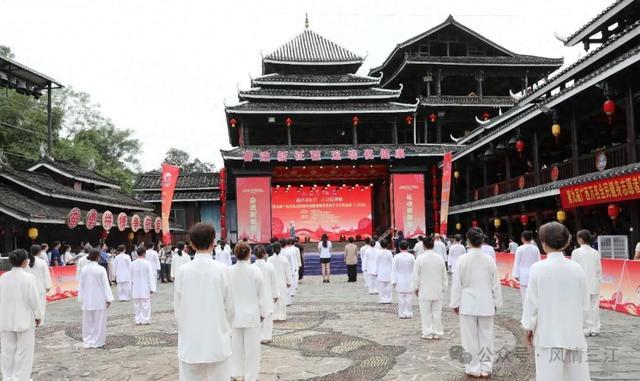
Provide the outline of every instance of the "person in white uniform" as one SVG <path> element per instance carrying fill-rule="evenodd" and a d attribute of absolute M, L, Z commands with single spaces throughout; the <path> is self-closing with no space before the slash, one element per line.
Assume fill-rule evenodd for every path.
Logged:
<path fill-rule="evenodd" d="M 127 301 L 130 299 L 131 291 L 131 263 L 132 265 L 131 257 L 126 252 L 126 247 L 123 245 L 119 245 L 117 249 L 118 254 L 116 256 L 113 261 L 114 266 L 115 278 L 117 286 L 118 301 Z"/>
<path fill-rule="evenodd" d="M 368 282 L 368 294 L 378 294 L 377 285 L 377 280 L 376 271 L 377 259 L 379 251 L 376 247 L 377 241 L 373 239 L 370 242 L 365 254 L 366 260 L 366 266 Z"/>
<path fill-rule="evenodd" d="M 89 251 L 87 258 L 90 262 L 81 270 L 78 291 L 78 299 L 82 306 L 82 331 L 83 343 L 85 348 L 99 348 L 104 346 L 106 341 L 107 311 L 113 299 L 113 297 L 108 278 L 106 269 L 98 264 L 100 251 L 94 248 Z"/>
<path fill-rule="evenodd" d="M 178 335 L 179 381 L 208 381 L 229 380 L 231 376 L 228 362 L 231 352 L 230 324 L 233 319 L 234 307 L 227 279 L 227 267 L 213 260 L 212 252 L 214 246 L 215 230 L 211 224 L 197 223 L 192 226 L 189 233 L 190 241 L 196 252 L 193 260 L 183 265 L 178 269 L 174 283 L 174 306 Z"/>
<path fill-rule="evenodd" d="M 391 245 L 390 241 L 382 240 L 381 245 L 384 249 L 378 250 L 378 254 L 376 257 L 376 269 L 374 273 L 376 276 L 378 295 L 378 300 L 380 304 L 390 304 L 392 300 L 391 275 L 393 260 L 393 255 L 389 249 Z"/>
<path fill-rule="evenodd" d="M 280 294 L 278 288 L 274 266 L 266 261 L 267 255 L 265 248 L 262 246 L 258 246 L 255 250 L 256 259 L 253 265 L 259 269 L 262 273 L 264 281 L 265 293 L 270 299 L 267 304 L 266 313 L 261 325 L 261 343 L 266 344 L 270 343 L 272 339 L 273 323 L 273 314 L 275 305 L 277 302 Z"/>
<path fill-rule="evenodd" d="M 455 268 L 458 258 L 466 253 L 466 249 L 462 243 L 462 238 L 460 234 L 456 234 L 453 238 L 453 244 L 449 248 L 447 259 L 448 271 L 452 274 L 455 270 Z"/>
<path fill-rule="evenodd" d="M 331 255 L 332 243 L 328 239 L 327 234 L 323 234 L 319 243 L 318 242 L 318 247 L 320 260 L 323 279 L 323 283 L 330 283 L 330 269 Z"/>
<path fill-rule="evenodd" d="M 434 243 L 432 237 L 425 237 L 424 242 L 425 252 L 417 258 L 414 268 L 412 285 L 415 293 L 418 298 L 421 318 L 422 334 L 422 338 L 430 340 L 435 339 L 440 339 L 444 334 L 441 316 L 443 303 L 444 291 L 447 287 L 448 283 L 448 277 L 445 263 L 441 256 L 433 251 Z"/>
<path fill-rule="evenodd" d="M 30 381 L 34 354 L 35 336 L 35 328 L 41 324 L 41 305 L 38 293 L 35 276 L 25 271 L 29 263 L 29 256 L 25 250 L 19 249 L 9 252 L 9 260 L 12 266 L 11 270 L 0 275 L 0 327 L 0 367 L 3 380 L 16 381 Z"/>
<path fill-rule="evenodd" d="M 436 254 L 440 255 L 445 262 L 446 264 L 447 260 L 447 251 L 446 244 L 442 241 L 441 237 L 437 232 L 434 236 L 433 241 L 434 239 L 434 245 L 433 250 Z"/>
<path fill-rule="evenodd" d="M 159 276 L 161 268 L 161 264 L 159 258 L 159 253 L 154 249 L 154 245 L 151 241 L 146 244 L 146 250 L 145 259 L 151 263 L 153 268 L 156 273 L 156 279 L 160 277 Z M 138 251 L 136 249 L 136 255 Z"/>
<path fill-rule="evenodd" d="M 541 259 L 541 256 L 538 248 L 533 241 L 533 232 L 529 230 L 524 230 L 521 235 L 522 245 L 516 249 L 512 273 L 513 278 L 519 281 L 520 285 L 520 290 L 521 300 L 523 304 L 526 296 L 530 269 L 532 265 Z"/>
<path fill-rule="evenodd" d="M 293 255 L 296 265 L 292 273 L 292 295 L 295 296 L 298 287 L 300 274 L 300 268 L 302 265 L 301 251 L 296 245 L 295 239 L 290 239 L 289 242 L 293 250 Z"/>
<path fill-rule="evenodd" d="M 188 254 L 184 252 L 185 246 L 184 242 L 181 241 L 177 243 L 175 252 L 173 253 L 172 262 L 170 273 L 172 280 L 175 280 L 175 275 L 180 267 L 185 264 L 190 262 L 191 258 Z"/>
<path fill-rule="evenodd" d="M 41 247 L 41 251 L 38 253 L 38 257 L 46 263 L 48 267 L 50 264 L 50 258 L 48 252 L 49 247 L 48 244 L 44 243 L 40 244 L 42 245 L 38 245 Z"/>
<path fill-rule="evenodd" d="M 399 253 L 393 257 L 391 280 L 396 292 L 398 304 L 398 315 L 401 319 L 413 317 L 412 304 L 412 297 L 414 291 L 412 287 L 412 280 L 414 268 L 415 258 L 412 254 L 407 251 L 409 246 L 407 240 L 401 240 L 399 244 L 400 253 Z"/>
<path fill-rule="evenodd" d="M 495 264 L 496 262 L 496 255 L 495 250 L 490 244 L 490 242 L 488 236 L 485 236 L 483 240 L 483 244 L 481 246 L 481 252 L 492 259 Z"/>
<path fill-rule="evenodd" d="M 418 235 L 417 241 L 413 248 L 413 250 L 415 258 L 416 258 L 422 254 L 423 254 L 425 250 L 424 247 L 423 240 L 424 242 L 424 236 L 420 235 L 419 237 Z"/>
<path fill-rule="evenodd" d="M 544 250 L 548 254 L 546 260 L 536 262 L 530 269 L 528 287 L 522 315 L 522 325 L 526 332 L 528 342 L 535 348 L 536 381 L 579 381 L 590 380 L 588 361 L 587 346 L 583 331 L 590 309 L 588 280 L 584 272 L 579 264 L 564 257 L 563 251 L 570 243 L 570 234 L 565 226 L 557 222 L 550 222 L 540 227 L 538 235 Z"/>
<path fill-rule="evenodd" d="M 459 257 L 456 270 L 453 274 L 450 305 L 455 314 L 459 316 L 462 346 L 472 359 L 465 366 L 465 374 L 474 377 L 489 377 L 492 371 L 493 356 L 494 350 L 493 344 L 494 336 L 493 328 L 495 311 L 502 306 L 501 288 L 495 262 L 488 256 L 483 254 L 481 250 L 484 234 L 480 228 L 472 228 L 467 231 L 466 238 L 470 248 L 467 253 Z"/>
<path fill-rule="evenodd" d="M 591 247 L 592 235 L 588 230 L 583 229 L 577 232 L 576 239 L 580 247 L 572 252 L 572 260 L 579 264 L 585 273 L 589 292 L 590 306 L 589 312 L 586 321 L 587 323 L 584 328 L 584 334 L 587 336 L 595 336 L 599 335 L 601 325 L 599 312 L 600 290 L 602 279 L 602 273 L 601 256 L 598 250 Z"/>
<path fill-rule="evenodd" d="M 216 261 L 228 267 L 232 266 L 231 250 L 230 246 L 227 244 L 226 240 L 221 240 L 220 245 L 216 247 L 215 252 L 215 257 Z"/>
<path fill-rule="evenodd" d="M 361 269 L 363 276 L 365 288 L 369 289 L 369 279 L 367 271 L 367 264 L 366 255 L 367 251 L 370 246 L 370 241 L 372 240 L 368 237 L 366 237 L 364 241 L 364 245 L 359 249 L 359 253 L 361 262 Z"/>
<path fill-rule="evenodd" d="M 251 264 L 251 249 L 249 245 L 242 242 L 235 245 L 234 253 L 237 260 L 235 265 L 229 268 L 228 276 L 231 295 L 234 302 L 234 317 L 232 323 L 232 342 L 231 369 L 232 379 L 248 381 L 257 381 L 259 373 L 261 352 L 260 348 L 261 324 L 267 314 L 268 304 L 270 304 L 271 294 L 267 295 L 264 279 L 261 270 Z"/>
<path fill-rule="evenodd" d="M 294 278 L 296 278 L 298 273 L 298 268 L 297 257 L 295 247 L 291 245 L 291 240 L 282 238 L 279 242 L 281 247 L 281 251 L 279 255 L 286 259 L 290 265 L 291 279 L 291 285 L 288 289 L 288 295 L 285 296 L 287 306 L 291 305 L 293 301 L 293 297 L 295 293 L 294 286 L 295 283 Z"/>
<path fill-rule="evenodd" d="M 85 245 L 82 251 L 78 256 L 76 259 L 76 279 L 79 283 L 81 270 L 90 262 L 87 258 L 88 254 L 92 247 L 88 244 L 86 245 Z"/>
<path fill-rule="evenodd" d="M 138 248 L 137 252 L 138 258 L 131 265 L 131 274 L 132 290 L 131 294 L 133 301 L 135 316 L 135 323 L 138 325 L 146 325 L 150 323 L 151 315 L 151 296 L 156 292 L 157 282 L 156 273 L 152 265 L 149 261 L 145 260 L 146 252 L 144 248 Z"/>
<path fill-rule="evenodd" d="M 280 296 L 275 302 L 274 306 L 273 321 L 286 321 L 286 315 L 287 305 L 286 300 L 289 294 L 289 289 L 292 282 L 291 266 L 286 257 L 281 255 L 281 246 L 277 241 L 272 244 L 273 255 L 267 259 L 267 263 L 270 263 L 274 267 L 275 273 L 276 285 Z"/>
<path fill-rule="evenodd" d="M 32 245 L 29 254 L 29 263 L 25 270 L 35 276 L 38 293 L 40 306 L 41 320 L 40 325 L 44 324 L 46 305 L 46 295 L 52 287 L 52 282 L 50 269 L 46 262 L 39 257 L 38 258 L 38 253 L 42 251 L 40 245 Z"/>

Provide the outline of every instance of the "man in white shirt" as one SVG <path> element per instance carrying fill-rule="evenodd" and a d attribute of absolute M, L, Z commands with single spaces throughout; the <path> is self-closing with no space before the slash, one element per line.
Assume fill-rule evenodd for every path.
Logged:
<path fill-rule="evenodd" d="M 300 249 L 295 245 L 295 239 L 290 239 L 289 244 L 293 252 L 293 257 L 296 263 L 295 268 L 292 269 L 292 295 L 295 295 L 298 287 L 299 279 L 299 273 L 302 261 Z"/>
<path fill-rule="evenodd" d="M 275 271 L 276 283 L 280 297 L 275 301 L 274 310 L 274 321 L 286 321 L 286 300 L 289 296 L 289 292 L 288 288 L 290 288 L 292 281 L 291 268 L 287 258 L 281 255 L 281 247 L 278 241 L 272 244 L 273 255 L 268 258 L 267 262 L 273 265 Z"/>
<path fill-rule="evenodd" d="M 0 328 L 0 335 L 1 367 L 2 379 L 19 381 L 30 380 L 32 370 L 35 340 L 35 328 L 40 325 L 41 314 L 40 305 L 35 276 L 25 271 L 29 263 L 28 254 L 24 249 L 18 249 L 9 253 L 9 260 L 13 268 L 0 276 Z"/>
<path fill-rule="evenodd" d="M 372 239 L 370 242 L 365 254 L 366 260 L 366 268 L 368 280 L 368 294 L 378 294 L 377 286 L 376 267 L 379 250 L 375 247 L 378 242 Z"/>
<path fill-rule="evenodd" d="M 524 304 L 528 282 L 530 269 L 532 265 L 541 259 L 540 253 L 538 247 L 533 242 L 533 232 L 528 230 L 524 230 L 521 235 L 522 245 L 516 249 L 512 273 L 513 278 L 519 281 L 520 287 L 520 292 L 522 303 Z"/>
<path fill-rule="evenodd" d="M 359 249 L 359 253 L 361 261 L 361 268 L 363 276 L 365 288 L 367 288 L 367 290 L 369 286 L 368 281 L 369 283 L 369 278 L 367 272 L 367 266 L 366 253 L 369 247 L 370 247 L 370 243 L 371 239 L 367 236 L 364 241 L 364 245 Z"/>
<path fill-rule="evenodd" d="M 530 270 L 528 288 L 522 314 L 522 324 L 527 334 L 527 340 L 535 348 L 536 381 L 560 380 L 565 381 L 582 381 L 590 379 L 588 363 L 587 345 L 583 332 L 583 325 L 587 318 L 590 306 L 587 279 L 580 265 L 564 257 L 563 251 L 570 243 L 570 234 L 566 227 L 558 222 L 550 222 L 540 227 L 538 235 L 544 250 L 548 255 L 546 260 L 535 263 Z"/>
<path fill-rule="evenodd" d="M 393 259 L 393 255 L 389 249 L 392 244 L 384 238 L 381 242 L 382 250 L 377 250 L 376 263 L 376 270 L 373 272 L 376 277 L 377 285 L 376 287 L 378 292 L 378 300 L 380 304 L 390 304 L 392 300 L 391 274 Z"/>
<path fill-rule="evenodd" d="M 493 329 L 495 312 L 502 306 L 501 288 L 495 262 L 481 252 L 480 248 L 483 242 L 484 234 L 480 228 L 470 228 L 466 235 L 469 248 L 467 253 L 458 258 L 456 270 L 453 274 L 450 305 L 456 315 L 459 315 L 462 346 L 471 357 L 471 361 L 465 365 L 465 374 L 474 377 L 489 377 L 492 371 L 492 366 L 494 349 L 493 344 L 494 334 Z"/>
<path fill-rule="evenodd" d="M 29 254 L 29 263 L 25 270 L 27 272 L 35 276 L 38 293 L 40 306 L 41 319 L 40 317 L 40 325 L 44 324 L 46 312 L 46 295 L 52 287 L 51 271 L 47 263 L 38 256 L 38 254 L 41 250 L 40 245 L 32 245 Z"/>
<path fill-rule="evenodd" d="M 580 247 L 572 252 L 572 260 L 579 264 L 582 268 L 586 276 L 588 289 L 589 289 L 590 309 L 586 321 L 587 323 L 584 328 L 585 335 L 590 336 L 597 336 L 600 331 L 600 317 L 599 310 L 600 288 L 602 280 L 602 273 L 601 256 L 599 252 L 591 247 L 592 236 L 589 231 L 584 229 L 577 232 L 576 238 Z"/>
<path fill-rule="evenodd" d="M 448 284 L 448 277 L 446 267 L 443 258 L 433 251 L 433 239 L 427 236 L 424 240 L 425 252 L 417 259 L 414 267 L 413 280 L 413 289 L 419 299 L 422 331 L 422 338 L 430 340 L 433 339 L 440 339 L 444 334 L 441 316 L 444 292 Z"/>
<path fill-rule="evenodd" d="M 401 240 L 399 244 L 400 253 L 393 257 L 391 280 L 396 292 L 398 303 L 398 315 L 401 319 L 413 317 L 412 306 L 412 297 L 414 290 L 412 286 L 412 279 L 414 269 L 415 257 L 407 251 L 408 247 L 408 242 L 405 240 Z"/>
<path fill-rule="evenodd" d="M 117 285 L 118 299 L 121 301 L 125 301 L 129 300 L 131 291 L 131 257 L 125 253 L 126 249 L 124 245 L 120 245 L 117 249 L 118 253 L 113 261 L 114 265 L 115 278 Z"/>
<path fill-rule="evenodd" d="M 253 265 L 261 271 L 264 279 L 265 293 L 270 299 L 266 309 L 266 316 L 262 322 L 261 329 L 261 343 L 266 344 L 270 343 L 272 339 L 274 306 L 280 295 L 277 284 L 275 270 L 274 266 L 266 261 L 267 254 L 263 246 L 258 246 L 255 251 L 256 259 Z"/>
<path fill-rule="evenodd" d="M 100 256 L 100 251 L 94 248 L 90 250 L 87 258 L 89 262 L 81 271 L 78 289 L 78 299 L 82 306 L 82 329 L 83 343 L 85 348 L 99 348 L 104 346 L 106 342 L 107 314 L 107 310 L 113 300 L 113 296 L 111 290 L 106 269 L 98 264 Z"/>
<path fill-rule="evenodd" d="M 518 245 L 515 241 L 515 238 L 511 237 L 509 240 L 508 248 L 510 253 L 513 254 L 515 254 L 519 246 Z"/>
<path fill-rule="evenodd" d="M 293 297 L 295 294 L 295 285 L 297 284 L 298 274 L 298 265 L 296 249 L 291 243 L 291 241 L 287 239 L 281 239 L 279 243 L 280 243 L 282 249 L 280 255 L 287 259 L 290 265 L 292 278 L 291 281 L 291 286 L 288 290 L 289 295 L 286 298 L 287 306 L 291 305 L 293 301 Z"/>
<path fill-rule="evenodd" d="M 482 244 L 480 248 L 482 253 L 486 255 L 492 259 L 495 264 L 496 262 L 496 255 L 495 250 L 490 244 L 489 237 L 485 236 Z"/>
<path fill-rule="evenodd" d="M 231 250 L 230 246 L 226 242 L 226 240 L 221 240 L 218 245 L 215 249 L 215 260 L 225 266 L 228 267 L 232 266 Z"/>
<path fill-rule="evenodd" d="M 438 233 L 434 234 L 434 245 L 433 250 L 436 254 L 440 255 L 445 262 L 446 264 L 447 260 L 447 249 L 445 244 Z"/>
<path fill-rule="evenodd" d="M 131 265 L 132 298 L 133 300 L 135 316 L 135 323 L 138 325 L 146 325 L 150 323 L 151 309 L 151 297 L 156 291 L 157 280 L 155 276 L 156 273 L 149 261 L 145 260 L 146 253 L 143 247 L 137 250 L 138 258 Z"/>
<path fill-rule="evenodd" d="M 159 279 L 160 272 L 161 268 L 161 266 L 159 258 L 159 254 L 154 248 L 154 246 L 152 242 L 148 242 L 146 246 L 147 250 L 146 249 L 145 259 L 150 262 L 156 274 L 156 279 Z"/>
<path fill-rule="evenodd" d="M 455 268 L 458 258 L 466 253 L 466 248 L 461 244 L 462 238 L 460 234 L 456 234 L 453 239 L 453 244 L 450 246 L 447 258 L 447 263 L 449 272 L 453 273 L 455 270 Z"/>
<path fill-rule="evenodd" d="M 271 296 L 266 294 L 264 278 L 261 271 L 250 263 L 251 249 L 249 245 L 243 242 L 238 242 L 235 247 L 234 252 L 237 260 L 236 264 L 229 268 L 228 275 L 229 286 L 234 304 L 234 317 L 231 324 L 232 328 L 232 353 L 230 362 L 232 378 L 236 380 L 257 381 L 260 367 L 260 345 L 261 323 L 267 315 L 267 311 Z"/>
<path fill-rule="evenodd" d="M 189 232 L 191 244 L 197 252 L 193 260 L 183 265 L 178 269 L 174 283 L 174 309 L 176 317 L 178 336 L 179 381 L 222 380 L 229 380 L 231 376 L 227 360 L 231 354 L 230 322 L 233 320 L 234 308 L 227 278 L 227 268 L 212 259 L 212 251 L 214 246 L 215 230 L 212 225 L 197 222 Z"/>
<path fill-rule="evenodd" d="M 417 243 L 415 244 L 413 248 L 414 254 L 416 258 L 422 254 L 425 250 L 423 244 L 424 236 L 420 235 L 417 239 Z"/>

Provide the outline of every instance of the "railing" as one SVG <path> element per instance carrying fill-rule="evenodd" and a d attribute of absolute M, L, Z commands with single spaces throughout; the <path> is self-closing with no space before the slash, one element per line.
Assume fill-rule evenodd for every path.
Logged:
<path fill-rule="evenodd" d="M 421 96 L 420 99 L 421 103 L 426 104 L 487 104 L 496 105 L 513 106 L 515 103 L 512 97 L 506 96 L 479 96 L 457 95 L 432 95 L 430 96 Z"/>

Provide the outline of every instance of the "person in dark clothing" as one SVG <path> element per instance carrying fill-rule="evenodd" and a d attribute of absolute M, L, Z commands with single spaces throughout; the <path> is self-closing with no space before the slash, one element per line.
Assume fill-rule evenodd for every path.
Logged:
<path fill-rule="evenodd" d="M 299 241 L 299 237 L 295 237 L 295 247 L 299 248 L 300 253 L 300 257 L 301 261 L 298 274 L 299 280 L 302 280 L 304 275 L 304 247 Z"/>
<path fill-rule="evenodd" d="M 273 244 L 279 241 L 278 240 L 276 237 L 272 237 L 270 240 L 270 244 L 268 245 L 266 245 L 265 250 L 267 254 L 269 257 L 273 255 Z"/>
<path fill-rule="evenodd" d="M 50 266 L 60 266 L 64 264 L 61 257 L 60 250 L 61 245 L 59 241 L 55 241 L 53 244 L 53 248 L 51 251 L 50 258 Z"/>

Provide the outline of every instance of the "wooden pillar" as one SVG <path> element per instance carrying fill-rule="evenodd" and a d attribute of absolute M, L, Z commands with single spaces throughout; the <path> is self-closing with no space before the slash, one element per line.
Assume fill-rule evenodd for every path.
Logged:
<path fill-rule="evenodd" d="M 441 83 L 442 79 L 442 70 L 438 68 L 438 72 L 436 82 L 436 95 L 438 96 L 442 95 Z"/>
<path fill-rule="evenodd" d="M 426 93 L 427 97 L 431 96 L 431 81 L 427 81 L 426 86 Z"/>
<path fill-rule="evenodd" d="M 635 105 L 633 97 L 633 90 L 631 86 L 632 85 L 628 85 L 626 93 L 626 122 L 627 144 L 627 158 L 626 163 L 633 163 L 637 162 L 638 157 L 637 153 L 635 115 Z"/>
<path fill-rule="evenodd" d="M 477 74 L 476 72 L 477 90 L 478 95 L 482 100 L 483 94 L 483 72 L 481 71 L 480 70 Z"/>
<path fill-rule="evenodd" d="M 540 173 L 539 152 L 539 148 L 538 135 L 537 131 L 533 133 L 532 142 L 532 147 L 531 147 L 533 159 L 533 169 L 534 173 L 535 185 L 540 185 Z"/>
<path fill-rule="evenodd" d="M 357 127 L 357 126 L 358 125 L 354 124 L 352 126 L 353 144 L 354 147 L 358 147 Z"/>
<path fill-rule="evenodd" d="M 466 166 L 465 173 L 465 200 L 468 204 L 471 200 L 471 174 L 470 176 L 471 170 L 471 166 L 469 162 L 468 161 Z"/>
<path fill-rule="evenodd" d="M 488 174 L 487 163 L 483 163 L 482 166 L 482 172 L 483 184 L 482 197 L 485 198 L 487 197 L 488 176 Z"/>
<path fill-rule="evenodd" d="M 423 143 L 428 143 L 428 118 L 425 118 L 424 121 L 424 139 Z"/>
<path fill-rule="evenodd" d="M 291 146 L 292 144 L 291 127 L 286 127 L 287 133 L 287 142 L 288 146 Z"/>
<path fill-rule="evenodd" d="M 577 123 L 576 114 L 573 108 L 570 115 L 570 121 L 569 125 L 570 129 L 570 139 L 572 158 L 571 162 L 572 164 L 572 176 L 574 177 L 579 175 L 579 162 L 578 164 L 579 150 L 577 133 Z"/>
<path fill-rule="evenodd" d="M 505 156 L 505 180 L 511 180 L 511 162 L 509 153 L 508 152 Z M 514 190 L 509 190 L 512 191 Z"/>
<path fill-rule="evenodd" d="M 436 141 L 437 143 L 441 143 L 442 141 L 442 123 L 440 119 L 437 119 L 436 122 Z"/>
<path fill-rule="evenodd" d="M 512 223 L 513 225 L 513 219 L 510 213 L 507 216 L 507 229 L 509 237 L 509 239 L 513 237 L 513 228 Z M 507 243 L 507 249 L 508 247 L 508 240 Z"/>
<path fill-rule="evenodd" d="M 397 118 L 394 118 L 392 128 L 392 143 L 393 145 L 397 145 L 398 143 L 398 133 Z"/>
<path fill-rule="evenodd" d="M 577 208 L 575 209 L 574 218 L 576 231 L 582 229 L 582 220 L 583 212 L 582 208 Z"/>

